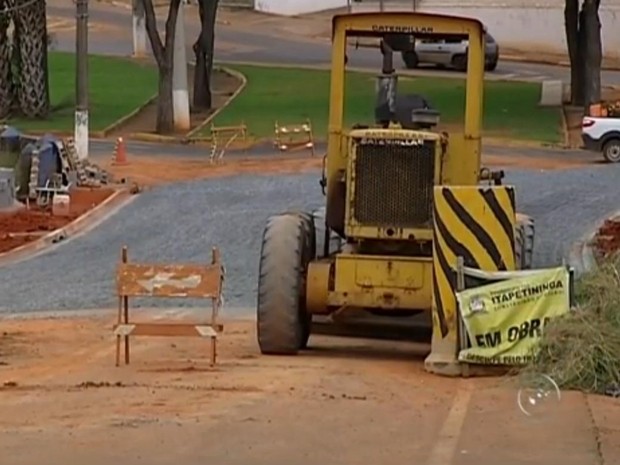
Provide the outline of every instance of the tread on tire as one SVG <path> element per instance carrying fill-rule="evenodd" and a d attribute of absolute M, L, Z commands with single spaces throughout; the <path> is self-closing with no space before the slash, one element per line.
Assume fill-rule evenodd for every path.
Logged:
<path fill-rule="evenodd" d="M 515 226 L 515 257 L 520 268 L 518 269 L 527 270 L 532 269 L 535 231 L 535 224 L 533 218 L 526 215 L 520 215 Z M 519 254 L 519 258 L 517 258 L 517 253 Z"/>
<path fill-rule="evenodd" d="M 305 278 L 308 262 L 314 257 L 315 237 L 312 218 L 309 214 L 291 212 L 270 217 L 263 233 L 260 260 L 257 306 L 257 336 L 260 349 L 263 354 L 286 355 L 293 355 L 306 346 L 310 331 L 310 317 L 305 310 Z"/>

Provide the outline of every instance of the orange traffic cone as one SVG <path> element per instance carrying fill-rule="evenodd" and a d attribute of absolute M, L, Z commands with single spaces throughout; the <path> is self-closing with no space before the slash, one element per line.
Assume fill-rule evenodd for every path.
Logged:
<path fill-rule="evenodd" d="M 129 163 L 127 159 L 127 153 L 126 155 L 125 145 L 122 137 L 119 137 L 115 145 L 113 160 L 112 165 L 126 165 Z"/>

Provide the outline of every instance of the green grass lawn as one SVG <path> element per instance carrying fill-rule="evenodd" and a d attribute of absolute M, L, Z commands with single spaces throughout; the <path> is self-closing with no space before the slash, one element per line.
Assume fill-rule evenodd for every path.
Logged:
<path fill-rule="evenodd" d="M 323 138 L 327 131 L 329 76 L 328 71 L 285 68 L 272 68 L 245 66 L 233 66 L 248 78 L 248 86 L 215 120 L 215 125 L 235 125 L 245 121 L 251 133 L 258 138 L 273 138 L 274 123 L 277 119 L 283 124 L 301 123 L 306 118 L 310 118 L 316 136 Z M 540 84 L 530 83 L 487 81 L 485 85 L 484 104 L 484 135 L 547 142 L 558 142 L 562 140 L 560 110 L 539 107 Z M 399 93 L 422 93 L 441 113 L 441 124 L 449 127 L 462 123 L 465 98 L 465 80 L 449 78 L 418 78 L 400 77 L 399 82 Z M 347 125 L 373 122 L 375 99 L 375 76 L 368 74 L 349 72 L 347 78 L 345 115 Z"/>
<path fill-rule="evenodd" d="M 97 56 L 89 56 L 89 122 L 91 131 L 100 131 L 147 101 L 157 90 L 157 70 L 154 66 L 140 63 L 124 58 Z M 74 53 L 56 52 L 49 52 L 49 80 L 52 111 L 47 120 L 32 120 L 16 118 L 7 122 L 22 131 L 26 130 L 69 132 L 73 130 L 74 124 L 75 98 L 75 57 Z"/>

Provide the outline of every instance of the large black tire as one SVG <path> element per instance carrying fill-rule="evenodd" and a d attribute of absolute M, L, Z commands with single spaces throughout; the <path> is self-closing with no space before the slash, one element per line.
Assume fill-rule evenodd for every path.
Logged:
<path fill-rule="evenodd" d="M 305 308 L 305 285 L 308 262 L 314 257 L 315 235 L 311 216 L 307 214 L 286 213 L 269 218 L 264 231 L 260 259 L 257 307 L 257 333 L 259 346 L 262 354 L 285 355 L 293 355 L 306 346 L 310 333 L 311 319 Z"/>
<path fill-rule="evenodd" d="M 308 263 L 316 258 L 317 244 L 316 230 L 312 213 L 300 212 L 296 214 L 299 215 L 302 221 L 305 237 L 304 257 L 303 258 L 304 267 L 302 297 L 300 304 L 302 311 L 301 317 L 302 329 L 302 336 L 300 344 L 300 349 L 306 349 L 311 331 L 312 321 L 312 315 L 307 313 L 305 305 L 305 288 Z"/>
<path fill-rule="evenodd" d="M 534 250 L 535 228 L 535 223 L 532 217 L 527 217 L 524 223 L 524 237 L 523 260 L 523 269 L 527 270 L 532 269 L 533 265 Z"/>
<path fill-rule="evenodd" d="M 613 139 L 608 141 L 604 144 L 603 151 L 603 155 L 606 160 L 611 163 L 616 163 L 620 162 L 620 139 Z"/>
<path fill-rule="evenodd" d="M 419 63 L 417 55 L 414 51 L 403 51 L 401 54 L 403 61 L 404 62 L 407 69 L 413 69 L 417 68 Z"/>
<path fill-rule="evenodd" d="M 515 226 L 515 257 L 517 268 L 523 270 L 528 270 L 532 268 L 533 262 L 534 241 L 535 231 L 534 221 L 531 217 L 521 214 Z"/>
<path fill-rule="evenodd" d="M 515 269 L 519 270 L 523 269 L 523 260 L 524 238 L 525 232 L 523 223 L 516 223 L 514 230 L 514 243 L 515 265 Z"/>

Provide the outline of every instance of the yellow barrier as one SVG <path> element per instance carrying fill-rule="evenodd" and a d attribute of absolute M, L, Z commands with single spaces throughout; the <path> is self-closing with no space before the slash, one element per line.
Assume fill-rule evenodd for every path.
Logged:
<path fill-rule="evenodd" d="M 281 151 L 291 151 L 307 149 L 311 150 L 311 155 L 315 156 L 314 145 L 314 139 L 311 121 L 308 119 L 304 124 L 298 124 L 280 125 L 277 120 L 275 123 L 275 146 Z"/>

